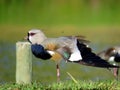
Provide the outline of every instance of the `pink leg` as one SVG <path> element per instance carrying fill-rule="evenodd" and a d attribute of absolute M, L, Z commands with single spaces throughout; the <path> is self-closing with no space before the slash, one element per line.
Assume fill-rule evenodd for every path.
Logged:
<path fill-rule="evenodd" d="M 56 66 L 57 72 L 57 80 L 59 83 L 60 79 L 60 71 L 58 63 Z"/>
<path fill-rule="evenodd" d="M 113 73 L 116 79 L 118 80 L 118 76 L 119 68 L 113 68 Z"/>

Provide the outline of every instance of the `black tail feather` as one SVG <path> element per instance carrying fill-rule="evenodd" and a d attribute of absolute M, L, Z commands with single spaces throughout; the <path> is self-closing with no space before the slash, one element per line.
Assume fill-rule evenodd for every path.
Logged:
<path fill-rule="evenodd" d="M 98 56 L 94 53 L 92 51 L 89 47 L 85 47 L 87 46 L 83 44 L 78 41 L 77 40 L 77 44 L 78 48 L 80 51 L 83 59 L 78 62 L 75 63 L 77 63 L 85 65 L 97 67 L 106 68 L 119 68 L 119 66 L 116 66 L 112 65 Z"/>

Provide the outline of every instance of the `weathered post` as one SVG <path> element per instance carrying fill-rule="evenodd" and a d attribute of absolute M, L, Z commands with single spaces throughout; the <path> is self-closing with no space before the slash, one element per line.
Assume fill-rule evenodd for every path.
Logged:
<path fill-rule="evenodd" d="M 16 45 L 16 83 L 21 84 L 31 84 L 32 78 L 32 58 L 31 47 L 29 42 L 17 42 Z"/>

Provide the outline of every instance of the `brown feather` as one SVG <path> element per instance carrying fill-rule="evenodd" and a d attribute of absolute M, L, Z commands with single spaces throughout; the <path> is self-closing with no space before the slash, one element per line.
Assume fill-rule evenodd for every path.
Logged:
<path fill-rule="evenodd" d="M 62 60 L 62 57 L 59 53 L 55 52 L 55 54 L 53 54 L 51 59 L 58 63 Z"/>

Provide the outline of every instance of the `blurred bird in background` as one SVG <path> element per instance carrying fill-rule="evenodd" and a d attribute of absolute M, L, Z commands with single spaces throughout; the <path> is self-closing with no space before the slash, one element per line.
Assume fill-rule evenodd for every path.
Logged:
<path fill-rule="evenodd" d="M 33 29 L 28 32 L 27 40 L 31 43 L 31 49 L 33 54 L 38 58 L 40 58 L 44 60 L 50 60 L 50 59 L 55 61 L 56 65 L 57 73 L 57 81 L 60 81 L 60 73 L 59 64 L 61 60 L 65 60 L 67 62 L 72 62 L 89 66 L 99 67 L 104 68 L 118 68 L 120 67 L 116 65 L 112 65 L 110 64 L 106 61 L 102 59 L 98 56 L 92 52 L 91 48 L 88 47 L 87 42 L 90 42 L 88 41 L 83 38 L 79 36 L 64 36 L 56 38 L 47 38 L 44 33 L 40 30 L 36 29 Z"/>
<path fill-rule="evenodd" d="M 115 47 L 110 47 L 105 50 L 102 51 L 98 53 L 98 57 L 99 55 L 100 57 L 113 65 L 119 65 L 120 61 L 120 46 L 113 46 Z M 116 79 L 118 80 L 119 68 L 112 68 L 112 71 Z"/>

